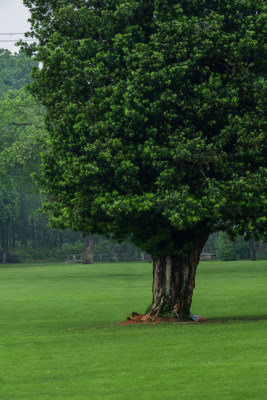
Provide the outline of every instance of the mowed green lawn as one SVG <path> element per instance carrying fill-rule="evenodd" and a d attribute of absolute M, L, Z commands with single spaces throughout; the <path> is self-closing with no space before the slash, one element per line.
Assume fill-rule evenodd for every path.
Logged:
<path fill-rule="evenodd" d="M 74 399 L 85 400 L 200 400 L 267 399 L 267 261 L 239 261 L 235 262 L 201 262 L 198 268 L 196 287 L 193 300 L 192 313 L 206 316 L 210 322 L 198 324 L 173 323 L 167 324 L 118 326 L 114 323 L 125 320 L 132 311 L 143 312 L 151 302 L 152 267 L 151 263 L 103 264 L 85 265 L 71 264 L 44 264 L 0 266 L 0 400 Z"/>

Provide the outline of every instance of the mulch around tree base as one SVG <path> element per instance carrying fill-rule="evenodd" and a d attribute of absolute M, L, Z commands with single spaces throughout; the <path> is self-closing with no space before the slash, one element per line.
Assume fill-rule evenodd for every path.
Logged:
<path fill-rule="evenodd" d="M 146 314 L 139 314 L 135 312 L 131 312 L 131 317 L 127 317 L 127 320 L 119 323 L 115 325 L 123 325 L 142 324 L 146 324 L 167 323 L 186 323 L 184 324 L 199 323 L 206 322 L 208 318 L 198 316 L 198 320 L 196 321 L 192 320 L 186 321 L 180 321 L 175 318 L 157 317 L 155 319 L 151 320 L 143 320 L 144 315 Z"/>

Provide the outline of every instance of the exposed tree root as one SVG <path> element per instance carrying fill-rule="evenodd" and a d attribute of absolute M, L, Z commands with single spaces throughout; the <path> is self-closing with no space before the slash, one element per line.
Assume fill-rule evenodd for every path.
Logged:
<path fill-rule="evenodd" d="M 145 314 L 139 314 L 135 312 L 131 313 L 131 317 L 128 317 L 127 320 L 130 321 L 138 322 L 143 323 L 148 323 L 165 322 L 184 321 L 188 321 L 190 320 L 189 316 L 185 319 L 181 319 L 179 318 L 175 315 L 166 315 L 160 314 L 155 310 L 151 310 L 151 311 Z"/>
<path fill-rule="evenodd" d="M 166 299 L 163 295 L 159 304 L 153 304 L 151 308 L 144 314 L 143 319 L 144 320 L 151 321 L 155 320 L 159 318 L 169 319 L 181 321 L 186 321 L 190 320 L 190 312 L 188 311 L 182 315 L 181 310 L 181 306 L 180 308 L 178 303 L 174 304 L 171 301 L 171 299 Z"/>
<path fill-rule="evenodd" d="M 189 323 L 195 323 L 204 322 L 207 320 L 205 317 L 201 317 L 197 316 L 198 318 L 197 320 L 193 320 L 192 318 L 183 319 L 179 319 L 175 317 L 166 317 L 155 315 L 151 316 L 150 313 L 142 314 L 140 314 L 136 312 L 131 312 L 131 317 L 127 317 L 127 320 L 123 322 L 119 323 L 119 325 L 141 324 L 150 324 L 174 322 Z"/>

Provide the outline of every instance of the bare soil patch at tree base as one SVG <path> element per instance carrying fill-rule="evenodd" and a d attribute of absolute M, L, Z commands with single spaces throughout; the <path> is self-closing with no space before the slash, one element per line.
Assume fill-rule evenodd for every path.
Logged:
<path fill-rule="evenodd" d="M 198 323 L 206 322 L 208 318 L 204 317 L 199 317 L 198 321 L 189 320 L 187 321 L 180 321 L 176 318 L 158 317 L 156 317 L 152 319 L 147 319 L 145 318 L 146 314 L 140 314 L 135 312 L 131 312 L 131 317 L 127 317 L 127 320 L 116 324 L 117 325 L 125 325 L 142 324 L 146 324 L 167 323 L 181 323 L 185 324 Z"/>

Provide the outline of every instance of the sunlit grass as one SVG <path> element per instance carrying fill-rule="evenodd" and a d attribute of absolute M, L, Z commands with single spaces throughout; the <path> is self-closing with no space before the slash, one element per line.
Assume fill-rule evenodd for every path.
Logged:
<path fill-rule="evenodd" d="M 118 326 L 113 323 L 124 320 L 132 311 L 143 312 L 151 302 L 152 268 L 150 263 L 106 264 L 83 265 L 55 264 L 1 266 L 0 272 L 0 400 L 74 399 L 85 400 L 127 400 L 226 399 L 263 399 L 267 397 L 267 261 L 250 262 L 241 261 L 236 262 L 203 262 L 198 266 L 197 282 L 193 300 L 192 313 L 207 316 L 210 322 L 199 324 L 164 324 L 137 326 Z"/>

